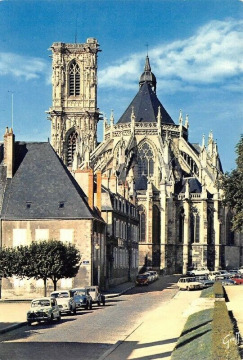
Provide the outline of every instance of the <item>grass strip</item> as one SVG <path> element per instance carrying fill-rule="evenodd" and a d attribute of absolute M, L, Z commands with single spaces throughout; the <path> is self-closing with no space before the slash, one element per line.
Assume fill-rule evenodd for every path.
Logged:
<path fill-rule="evenodd" d="M 206 309 L 193 314 L 189 316 L 182 333 L 180 337 L 172 354 L 171 360 L 195 359 L 200 360 L 212 360 L 212 354 L 213 350 L 211 345 L 212 343 L 212 329 L 213 313 L 213 309 Z"/>

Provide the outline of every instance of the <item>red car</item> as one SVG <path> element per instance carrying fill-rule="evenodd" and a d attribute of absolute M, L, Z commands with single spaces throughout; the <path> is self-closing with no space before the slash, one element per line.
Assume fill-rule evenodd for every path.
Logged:
<path fill-rule="evenodd" d="M 241 275 L 236 275 L 232 277 L 232 279 L 234 282 L 234 283 L 238 285 L 243 284 L 243 276 Z"/>
<path fill-rule="evenodd" d="M 149 274 L 139 274 L 138 276 L 137 274 L 136 280 L 136 284 L 139 285 L 149 285 Z"/>

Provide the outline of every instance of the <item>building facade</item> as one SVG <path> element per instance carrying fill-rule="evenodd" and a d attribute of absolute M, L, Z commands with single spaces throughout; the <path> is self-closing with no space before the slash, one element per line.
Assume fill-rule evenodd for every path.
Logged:
<path fill-rule="evenodd" d="M 106 283 L 106 225 L 93 205 L 92 200 L 88 198 L 66 167 L 57 155 L 50 144 L 46 142 L 16 142 L 12 129 L 7 128 L 4 137 L 4 142 L 0 146 L 0 200 L 1 220 L 0 243 L 1 247 L 13 247 L 29 245 L 33 242 L 53 239 L 72 244 L 80 251 L 81 259 L 77 276 L 71 279 L 61 279 L 57 284 L 59 288 L 69 288 L 83 286 L 87 286 L 91 284 L 98 285 L 105 289 Z M 15 296 L 31 298 L 39 295 L 43 296 L 44 280 L 12 278 L 2 279 L 2 285 L 1 294 L 3 298 L 10 298 Z M 48 292 L 53 290 L 53 282 L 48 280 L 47 287 Z"/>
<path fill-rule="evenodd" d="M 109 121 L 104 117 L 104 126 L 103 141 L 96 147 L 96 126 L 99 119 L 99 111 L 96 104 L 96 91 L 89 91 L 91 85 L 96 88 L 96 83 L 87 83 L 87 75 L 82 74 L 74 94 L 71 75 L 74 62 L 81 69 L 80 55 L 74 51 L 67 57 L 60 55 L 62 48 L 76 47 L 84 49 L 88 44 L 74 45 L 66 44 L 58 45 L 54 44 L 51 50 L 58 52 L 53 58 L 53 70 L 58 57 L 62 56 L 62 65 L 65 70 L 65 79 L 58 96 L 66 104 L 59 119 L 66 127 L 65 134 L 56 126 L 55 103 L 55 75 L 53 75 L 53 106 L 50 111 L 52 122 L 52 144 L 65 163 L 70 144 L 69 129 L 76 136 L 75 149 L 71 153 L 70 162 L 66 162 L 74 174 L 77 169 L 81 170 L 88 166 L 96 173 L 101 172 L 102 184 L 114 194 L 118 194 L 137 206 L 139 214 L 139 267 L 152 267 L 165 273 L 184 272 L 191 267 L 206 267 L 214 269 L 237 266 L 242 263 L 242 239 L 240 234 L 233 234 L 230 230 L 231 213 L 221 205 L 223 195 L 216 184 L 223 171 L 217 146 L 211 131 L 207 140 L 203 135 L 201 145 L 189 142 L 189 119 L 187 115 L 184 120 L 180 110 L 177 123 L 170 116 L 158 98 L 156 92 L 157 84 L 156 77 L 152 72 L 148 55 L 146 58 L 144 70 L 139 80 L 137 93 L 121 117 L 116 123 L 112 113 Z M 93 111 L 80 102 L 81 89 L 86 89 L 86 100 L 91 96 Z M 86 72 L 93 71 L 89 78 L 96 79 L 97 57 L 93 55 L 92 68 L 89 61 Z M 71 124 L 64 118 L 71 110 L 74 103 L 81 107 L 75 113 L 75 118 Z M 84 127 L 85 122 L 79 121 L 79 116 L 84 110 L 91 113 L 92 121 L 85 121 L 91 125 Z M 55 138 L 62 141 L 61 152 L 55 146 Z M 98 50 L 97 40 L 92 39 L 95 55 Z M 93 130 L 92 141 L 84 140 Z"/>

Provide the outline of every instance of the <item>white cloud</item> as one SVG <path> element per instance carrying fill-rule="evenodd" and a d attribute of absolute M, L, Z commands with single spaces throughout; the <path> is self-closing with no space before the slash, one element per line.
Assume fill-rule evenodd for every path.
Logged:
<path fill-rule="evenodd" d="M 0 75 L 2 76 L 7 75 L 11 75 L 15 77 L 24 79 L 29 80 L 35 79 L 40 77 L 44 74 L 48 79 L 49 75 L 48 73 L 49 65 L 43 59 L 25 56 L 20 55 L 12 53 L 0 53 Z"/>
<path fill-rule="evenodd" d="M 230 19 L 223 21 L 213 21 L 200 28 L 195 35 L 183 40 L 178 40 L 168 44 L 162 44 L 149 51 L 149 55 L 152 69 L 157 78 L 157 81 L 166 83 L 173 88 L 180 86 L 184 89 L 190 90 L 201 84 L 206 84 L 217 85 L 227 80 L 229 88 L 232 80 L 232 84 L 231 88 L 235 90 L 240 90 L 240 81 L 236 82 L 235 78 L 239 78 L 243 72 L 243 49 L 242 45 L 243 41 L 242 21 L 237 21 Z M 145 53 L 134 53 L 118 62 L 103 69 L 99 72 L 99 85 L 103 87 L 116 87 L 129 89 L 134 87 L 134 82 L 142 71 L 144 65 Z"/>

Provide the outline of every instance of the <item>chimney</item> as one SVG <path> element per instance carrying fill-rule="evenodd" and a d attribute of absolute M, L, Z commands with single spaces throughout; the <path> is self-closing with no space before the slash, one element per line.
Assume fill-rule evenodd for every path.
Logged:
<path fill-rule="evenodd" d="M 97 184 L 97 207 L 101 214 L 102 199 L 101 196 L 101 189 L 102 177 L 101 172 L 99 169 L 96 174 Z"/>
<path fill-rule="evenodd" d="M 79 169 L 74 172 L 74 177 L 75 179 L 86 195 L 88 199 L 88 203 L 91 209 L 93 210 L 94 208 L 94 177 L 93 170 L 89 168 L 82 170 Z"/>
<path fill-rule="evenodd" d="M 6 130 L 4 136 L 4 163 L 7 168 L 7 178 L 11 178 L 13 177 L 14 167 L 14 144 L 15 136 L 14 136 L 12 128 L 8 129 L 8 127 L 6 127 Z"/>

